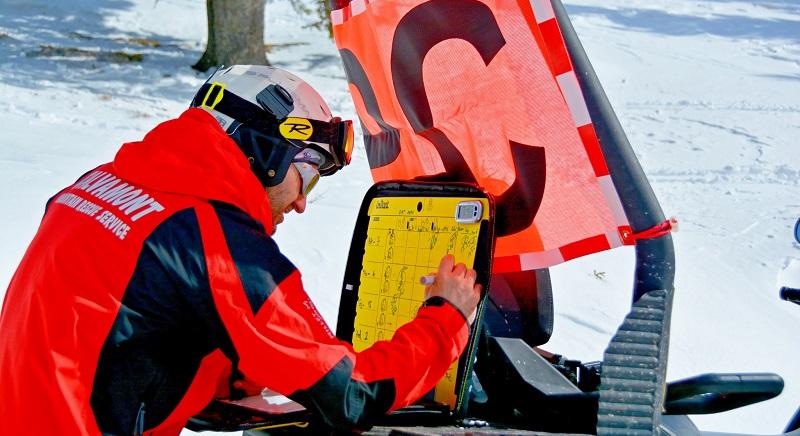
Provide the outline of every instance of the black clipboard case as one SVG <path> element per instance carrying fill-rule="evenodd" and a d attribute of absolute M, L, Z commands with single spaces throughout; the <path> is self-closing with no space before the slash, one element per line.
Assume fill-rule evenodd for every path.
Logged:
<path fill-rule="evenodd" d="M 458 361 L 455 383 L 455 401 L 451 404 L 445 404 L 435 399 L 434 391 L 426 395 L 409 410 L 427 409 L 432 410 L 440 410 L 457 418 L 463 417 L 466 409 L 471 379 L 472 365 L 477 347 L 478 336 L 490 278 L 491 264 L 494 246 L 494 206 L 492 198 L 484 191 L 472 185 L 457 183 L 443 183 L 388 181 L 373 185 L 366 193 L 359 212 L 348 256 L 342 288 L 338 317 L 336 337 L 353 344 L 355 338 L 357 311 L 362 285 L 365 255 L 369 241 L 370 227 L 374 222 L 369 210 L 375 199 L 389 201 L 400 198 L 416 198 L 431 199 L 425 203 L 456 199 L 461 200 L 479 200 L 487 207 L 483 218 L 479 220 L 480 228 L 475 246 L 474 261 L 470 266 L 477 271 L 477 283 L 483 285 L 484 293 L 478 308 L 478 315 L 471 329 L 467 348 Z M 416 218 L 425 218 L 425 207 L 421 201 L 417 208 Z M 454 208 L 452 223 L 456 223 Z"/>

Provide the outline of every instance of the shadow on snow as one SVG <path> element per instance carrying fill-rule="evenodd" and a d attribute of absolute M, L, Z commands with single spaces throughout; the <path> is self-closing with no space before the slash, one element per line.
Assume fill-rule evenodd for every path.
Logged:
<path fill-rule="evenodd" d="M 148 99 L 163 98 L 190 102 L 195 90 L 193 86 L 187 86 L 177 75 L 204 78 L 205 74 L 189 69 L 203 53 L 195 47 L 188 47 L 193 43 L 157 34 L 134 34 L 105 26 L 105 18 L 110 12 L 132 8 L 132 2 L 128 0 L 84 0 L 58 1 L 2 0 L 0 4 L 0 70 L 7 84 L 39 90 L 55 87 L 68 87 L 116 97 L 132 97 Z"/>
<path fill-rule="evenodd" d="M 602 7 L 573 5 L 566 7 L 569 14 L 573 16 L 587 14 L 595 14 L 604 16 L 620 26 L 661 34 L 675 36 L 687 36 L 705 34 L 734 38 L 782 39 L 800 41 L 800 17 L 796 20 L 763 18 L 747 16 L 715 15 L 711 17 L 671 14 L 661 11 L 626 8 L 622 10 Z M 795 0 L 770 0 L 758 3 L 759 6 L 792 14 L 800 14 L 800 7 Z M 729 0 L 715 0 L 719 3 L 725 3 Z"/>

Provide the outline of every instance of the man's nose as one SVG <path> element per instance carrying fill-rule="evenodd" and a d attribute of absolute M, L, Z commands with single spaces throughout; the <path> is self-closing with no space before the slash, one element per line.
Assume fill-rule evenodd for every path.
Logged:
<path fill-rule="evenodd" d="M 297 213 L 302 213 L 304 212 L 306 208 L 307 202 L 306 196 L 302 194 L 300 194 L 297 198 L 292 204 L 292 205 L 294 209 Z"/>

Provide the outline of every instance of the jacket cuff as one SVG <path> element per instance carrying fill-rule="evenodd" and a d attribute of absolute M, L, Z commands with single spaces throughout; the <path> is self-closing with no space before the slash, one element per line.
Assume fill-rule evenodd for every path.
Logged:
<path fill-rule="evenodd" d="M 442 299 L 442 305 L 426 304 L 421 307 L 418 312 L 418 317 L 423 317 L 432 319 L 439 323 L 445 335 L 452 339 L 459 355 L 464 349 L 468 341 L 469 333 L 469 327 L 463 314 L 454 306 L 446 300 Z"/>

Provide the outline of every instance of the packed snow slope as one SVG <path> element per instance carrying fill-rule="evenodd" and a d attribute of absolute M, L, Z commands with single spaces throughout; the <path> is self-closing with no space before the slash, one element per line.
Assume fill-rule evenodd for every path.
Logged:
<path fill-rule="evenodd" d="M 700 427 L 706 430 L 773 433 L 781 431 L 800 402 L 800 334 L 800 307 L 777 300 L 776 276 L 788 259 L 800 257 L 800 247 L 792 241 L 792 225 L 800 214 L 798 182 L 800 166 L 800 9 L 796 0 L 734 1 L 730 0 L 567 0 L 567 9 L 666 214 L 680 219 L 680 231 L 674 235 L 677 261 L 676 291 L 668 378 L 676 379 L 704 372 L 775 372 L 785 377 L 786 391 L 777 399 L 729 413 L 695 418 Z M 36 229 L 47 198 L 91 168 L 112 158 L 121 142 L 137 140 L 159 122 L 180 114 L 206 76 L 188 68 L 202 55 L 206 36 L 205 6 L 198 0 L 0 0 L 0 187 L 0 295 L 4 290 Z M 306 287 L 330 324 L 335 324 L 339 289 L 353 224 L 362 195 L 372 182 L 360 142 L 351 167 L 318 185 L 305 214 L 288 218 L 275 237 L 282 248 L 304 273 Z M 634 261 L 632 250 L 620 249 L 578 260 L 552 269 L 557 317 L 554 338 L 545 348 L 582 360 L 598 360 L 629 306 Z M 336 113 L 352 118 L 355 113 L 335 46 L 323 32 L 304 27 L 311 19 L 298 15 L 287 0 L 267 3 L 266 38 L 272 63 L 300 74 L 322 92 Z"/>

